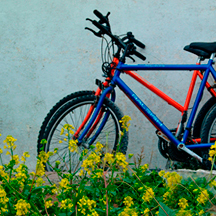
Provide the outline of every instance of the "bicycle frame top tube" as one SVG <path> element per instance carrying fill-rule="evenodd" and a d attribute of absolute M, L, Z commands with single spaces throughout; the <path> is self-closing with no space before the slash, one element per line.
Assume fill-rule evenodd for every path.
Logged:
<path fill-rule="evenodd" d="M 189 134 L 189 130 L 186 130 L 190 128 L 191 128 L 194 117 L 196 112 L 203 93 L 204 88 L 206 84 L 210 71 L 215 79 L 216 73 L 213 67 L 212 66 L 213 61 L 211 58 L 208 63 L 209 64 L 199 65 L 196 64 L 192 65 L 147 65 L 143 64 L 135 65 L 131 65 L 125 64 L 121 62 L 117 65 L 115 73 L 113 78 L 111 84 L 116 85 L 121 89 L 138 108 L 149 120 L 155 127 L 163 132 L 170 140 L 172 142 L 177 146 L 181 143 L 185 143 L 187 138 Z M 122 71 L 127 71 L 130 70 L 200 70 L 205 71 L 205 73 L 198 92 L 197 95 L 194 105 L 189 118 L 186 129 L 184 133 L 183 140 L 181 141 L 177 140 L 169 130 L 157 117 L 138 97 L 125 83 L 121 80 L 120 75 Z M 207 143 L 205 147 L 211 146 Z"/>

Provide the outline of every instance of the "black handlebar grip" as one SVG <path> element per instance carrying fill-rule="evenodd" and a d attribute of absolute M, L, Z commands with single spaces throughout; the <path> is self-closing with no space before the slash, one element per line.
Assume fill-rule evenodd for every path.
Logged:
<path fill-rule="evenodd" d="M 104 32 L 104 26 L 98 22 L 94 20 L 91 22 L 98 28 Z"/>
<path fill-rule="evenodd" d="M 139 47 L 144 49 L 145 47 L 145 45 L 141 42 L 134 38 L 133 37 L 133 41 L 138 47 L 139 45 Z"/>
<path fill-rule="evenodd" d="M 136 55 L 136 56 L 144 61 L 146 60 L 146 57 L 144 56 L 140 53 L 136 51 L 133 51 L 133 54 Z"/>
<path fill-rule="evenodd" d="M 94 10 L 93 12 L 103 23 L 107 23 L 107 19 L 97 10 Z"/>

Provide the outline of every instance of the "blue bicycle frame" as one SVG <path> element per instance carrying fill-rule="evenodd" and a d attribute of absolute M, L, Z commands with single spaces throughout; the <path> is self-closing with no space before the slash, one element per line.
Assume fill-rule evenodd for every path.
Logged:
<path fill-rule="evenodd" d="M 210 72 L 216 81 L 216 72 L 212 66 L 213 64 L 213 59 L 215 55 L 213 53 L 207 64 L 201 65 L 170 65 L 156 64 L 148 65 L 142 64 L 134 65 L 130 65 L 119 62 L 116 68 L 115 73 L 112 79 L 111 84 L 108 88 L 105 89 L 101 95 L 96 108 L 88 124 L 77 141 L 81 142 L 95 120 L 103 104 L 103 102 L 107 94 L 108 93 L 113 91 L 115 86 L 118 86 L 130 99 L 136 106 L 149 120 L 152 124 L 166 136 L 173 143 L 180 149 L 182 149 L 202 162 L 202 158 L 200 157 L 192 151 L 190 149 L 211 147 L 212 143 L 205 143 L 189 145 L 185 145 L 191 127 L 199 104 Z M 139 98 L 124 82 L 120 77 L 121 72 L 130 70 L 189 70 L 194 70 L 205 71 L 202 81 L 195 100 L 193 108 L 190 115 L 181 141 L 178 140 L 172 133 L 144 103 Z M 102 122 L 105 124 L 105 121 Z"/>

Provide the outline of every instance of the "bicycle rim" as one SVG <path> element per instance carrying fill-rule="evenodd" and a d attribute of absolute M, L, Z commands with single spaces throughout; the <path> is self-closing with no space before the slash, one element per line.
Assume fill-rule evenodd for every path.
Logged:
<path fill-rule="evenodd" d="M 77 130 L 83 121 L 87 114 L 89 110 L 91 105 L 94 104 L 94 100 L 89 99 L 89 100 L 84 99 L 76 103 L 72 102 L 73 105 L 68 105 L 60 110 L 56 115 L 53 122 L 52 121 L 49 127 L 48 126 L 47 143 L 45 149 L 46 152 L 50 151 L 54 151 L 55 148 L 58 148 L 58 154 L 56 154 L 49 159 L 49 163 L 53 166 L 55 166 L 56 161 L 60 161 L 61 163 L 59 168 L 63 171 L 70 170 L 70 162 L 71 164 L 71 171 L 74 172 L 80 167 L 80 163 L 79 159 L 80 157 L 80 153 L 85 149 L 82 145 L 78 147 L 78 152 L 73 152 L 69 153 L 68 146 L 68 139 L 66 142 L 67 136 L 63 137 L 60 135 L 62 127 L 66 124 L 69 124 L 73 126 L 75 131 Z M 107 147 L 103 151 L 107 151 L 115 149 L 119 139 L 119 133 L 120 129 L 119 120 L 120 117 L 115 115 L 115 113 L 110 107 L 106 106 L 104 114 L 108 111 L 110 113 L 109 117 L 106 123 L 97 138 L 92 145 L 95 145 L 98 141 Z M 90 137 L 86 138 L 85 142 L 88 142 L 94 135 L 100 125 L 100 122 L 90 136 Z M 46 166 L 48 171 L 52 171 L 52 168 L 50 166 Z M 73 139 L 71 134 L 70 139 Z M 81 133 L 83 129 L 79 132 Z M 69 161 L 71 157 L 71 162 Z M 61 143 L 58 142 L 61 140 Z M 103 116 L 101 120 L 102 122 Z"/>

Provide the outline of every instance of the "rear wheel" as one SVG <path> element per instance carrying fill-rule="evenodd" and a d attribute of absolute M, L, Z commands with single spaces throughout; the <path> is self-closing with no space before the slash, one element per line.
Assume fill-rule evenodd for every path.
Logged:
<path fill-rule="evenodd" d="M 80 159 L 80 154 L 84 149 L 82 144 L 78 146 L 78 152 L 69 153 L 68 146 L 68 142 L 63 139 L 67 137 L 60 136 L 61 130 L 65 124 L 69 124 L 73 126 L 75 132 L 79 128 L 86 116 L 91 106 L 95 104 L 96 100 L 96 96 L 92 95 L 87 95 L 78 97 L 73 100 L 69 102 L 58 110 L 51 120 L 46 128 L 43 138 L 47 140 L 45 147 L 46 152 L 50 151 L 54 151 L 55 148 L 58 148 L 58 154 L 54 154 L 54 156 L 51 156 L 49 162 L 54 167 L 56 161 L 60 161 L 61 163 L 60 167 L 62 171 L 68 170 L 69 158 L 71 158 L 72 172 L 76 171 L 80 164 L 79 157 Z M 88 143 L 95 134 L 101 123 L 106 113 L 109 112 L 109 116 L 104 126 L 92 144 L 94 145 L 99 142 L 107 147 L 103 150 L 108 152 L 108 148 L 115 151 L 118 150 L 118 145 L 120 138 L 120 131 L 123 131 L 120 121 L 123 115 L 117 106 L 111 101 L 107 98 L 105 98 L 103 106 L 104 113 L 99 123 L 91 135 L 87 138 L 85 138 L 85 143 Z M 125 133 L 121 140 L 119 150 L 125 154 L 127 149 L 128 141 L 128 135 L 129 134 Z M 53 169 L 47 165 L 46 167 L 49 172 Z M 79 135 L 81 134 L 84 128 L 80 131 Z M 72 134 L 70 139 L 73 139 Z"/>
<path fill-rule="evenodd" d="M 200 138 L 200 135 L 202 124 L 206 115 L 211 108 L 216 104 L 216 99 L 215 97 L 211 97 L 203 106 L 200 110 L 198 114 L 194 123 L 193 132 L 193 137 L 196 138 Z"/>
<path fill-rule="evenodd" d="M 210 142 L 214 143 L 216 139 L 216 105 L 214 105 L 209 111 L 206 116 L 203 122 L 201 132 L 201 143 L 210 143 Z M 208 156 L 209 158 L 208 152 L 209 154 L 209 149 L 205 148 L 201 148 L 201 155 L 204 159 L 205 163 L 204 164 L 206 169 L 211 169 L 211 164 L 209 160 L 208 162 Z M 215 167 L 214 168 L 215 170 Z"/>

